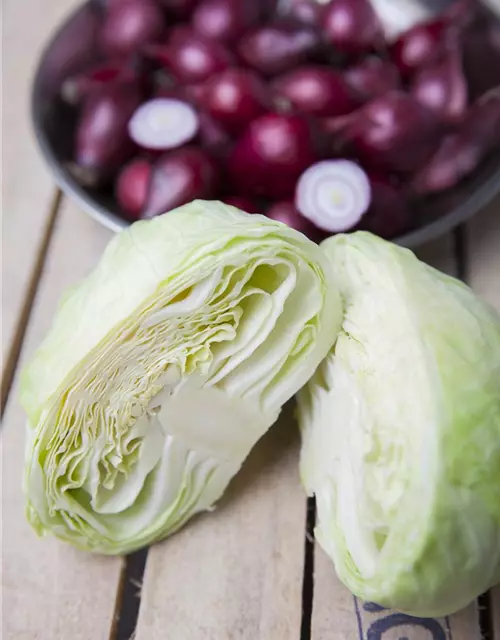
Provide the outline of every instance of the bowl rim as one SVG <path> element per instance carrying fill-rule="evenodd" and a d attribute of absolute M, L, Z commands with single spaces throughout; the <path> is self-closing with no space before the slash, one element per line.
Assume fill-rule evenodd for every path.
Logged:
<path fill-rule="evenodd" d="M 54 29 L 44 45 L 37 63 L 32 81 L 30 100 L 30 110 L 31 122 L 40 151 L 51 172 L 57 186 L 67 195 L 73 198 L 88 215 L 113 232 L 117 232 L 129 227 L 132 223 L 120 217 L 98 202 L 65 170 L 54 152 L 45 130 L 40 106 L 41 98 L 42 70 L 47 56 L 53 44 L 75 17 L 81 12 L 95 4 L 95 0 L 87 0 L 67 14 L 59 26 Z M 467 221 L 480 211 L 500 193 L 500 162 L 492 175 L 458 205 L 435 220 L 390 240 L 394 243 L 409 248 L 415 248 L 440 237 Z"/>

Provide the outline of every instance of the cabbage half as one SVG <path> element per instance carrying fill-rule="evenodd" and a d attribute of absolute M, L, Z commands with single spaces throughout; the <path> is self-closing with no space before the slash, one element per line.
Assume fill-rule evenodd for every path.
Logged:
<path fill-rule="evenodd" d="M 418 616 L 440 616 L 459 610 L 500 579 L 500 319 L 496 312 L 476 298 L 467 286 L 419 262 L 412 253 L 362 232 L 327 240 L 322 247 L 331 260 L 345 307 L 343 326 L 335 346 L 298 399 L 302 433 L 301 476 L 308 493 L 316 495 L 318 518 L 316 537 L 334 563 L 340 579 L 359 597 Z"/>
<path fill-rule="evenodd" d="M 21 398 L 29 419 L 25 477 L 28 519 L 39 534 L 50 532 L 83 548 L 111 554 L 128 552 L 172 533 L 197 512 L 207 509 L 219 498 L 257 440 L 275 422 L 282 406 L 309 378 L 332 346 L 332 328 L 340 328 L 342 313 L 339 294 L 326 274 L 330 265 L 318 247 L 296 231 L 259 215 L 249 215 L 220 203 L 195 202 L 151 221 L 138 222 L 112 240 L 96 270 L 64 298 L 49 334 L 24 374 Z"/>

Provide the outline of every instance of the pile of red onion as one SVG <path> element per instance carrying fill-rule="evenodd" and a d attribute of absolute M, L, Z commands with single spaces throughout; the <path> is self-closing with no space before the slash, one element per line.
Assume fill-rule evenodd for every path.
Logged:
<path fill-rule="evenodd" d="M 390 239 L 401 234 L 414 224 L 413 204 L 418 200 L 453 187 L 470 175 L 493 149 L 500 146 L 500 74 L 500 26 L 481 15 L 474 0 L 457 0 L 445 13 L 400 35 L 390 43 L 369 0 L 332 0 L 321 4 L 311 0 L 289 0 L 276 6 L 276 0 L 106 0 L 98 41 L 98 63 L 65 81 L 59 94 L 76 112 L 73 159 L 68 168 L 82 185 L 113 192 L 122 216 L 129 221 L 152 217 L 197 198 L 218 199 L 250 212 L 262 212 L 318 240 L 329 234 L 364 228 Z M 477 64 L 485 71 L 477 77 Z"/>

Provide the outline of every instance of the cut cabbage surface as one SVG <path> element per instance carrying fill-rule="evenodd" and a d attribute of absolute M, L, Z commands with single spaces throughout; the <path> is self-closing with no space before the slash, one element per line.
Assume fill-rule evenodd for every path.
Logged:
<path fill-rule="evenodd" d="M 95 271 L 64 296 L 51 330 L 22 377 L 22 401 L 28 416 L 25 479 L 28 519 L 39 534 L 50 532 L 82 548 L 110 554 L 126 553 L 162 538 L 181 527 L 193 514 L 213 506 L 256 442 L 276 420 L 284 403 L 308 380 L 331 347 L 342 316 L 340 297 L 328 272 L 331 266 L 319 247 L 294 230 L 259 215 L 250 215 L 217 202 L 198 201 L 152 220 L 138 222 L 112 239 Z"/>

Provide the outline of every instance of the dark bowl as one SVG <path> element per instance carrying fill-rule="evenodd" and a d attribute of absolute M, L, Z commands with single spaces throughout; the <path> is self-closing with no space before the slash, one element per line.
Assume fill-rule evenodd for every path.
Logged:
<path fill-rule="evenodd" d="M 76 200 L 87 213 L 113 231 L 117 231 L 130 225 L 120 215 L 112 194 L 80 186 L 67 169 L 72 153 L 72 134 L 75 122 L 74 111 L 61 100 L 58 93 L 62 81 L 95 61 L 97 31 L 101 17 L 101 3 L 92 1 L 86 3 L 74 12 L 57 31 L 44 51 L 34 79 L 31 109 L 34 128 L 39 145 L 57 183 L 64 192 Z M 485 161 L 474 173 L 457 187 L 434 197 L 421 201 L 416 209 L 413 228 L 393 241 L 404 246 L 415 247 L 442 235 L 468 219 L 483 208 L 500 190 L 500 150 Z M 420 20 L 428 13 L 440 8 L 438 3 L 431 3 L 431 11 L 426 0 L 398 0 L 404 9 L 397 17 L 404 15 L 405 27 L 410 25 L 411 19 Z M 394 7 L 393 0 L 375 0 L 376 5 L 386 4 L 388 8 Z M 395 16 L 393 9 L 387 15 Z M 490 19 L 499 19 L 492 14 Z"/>

